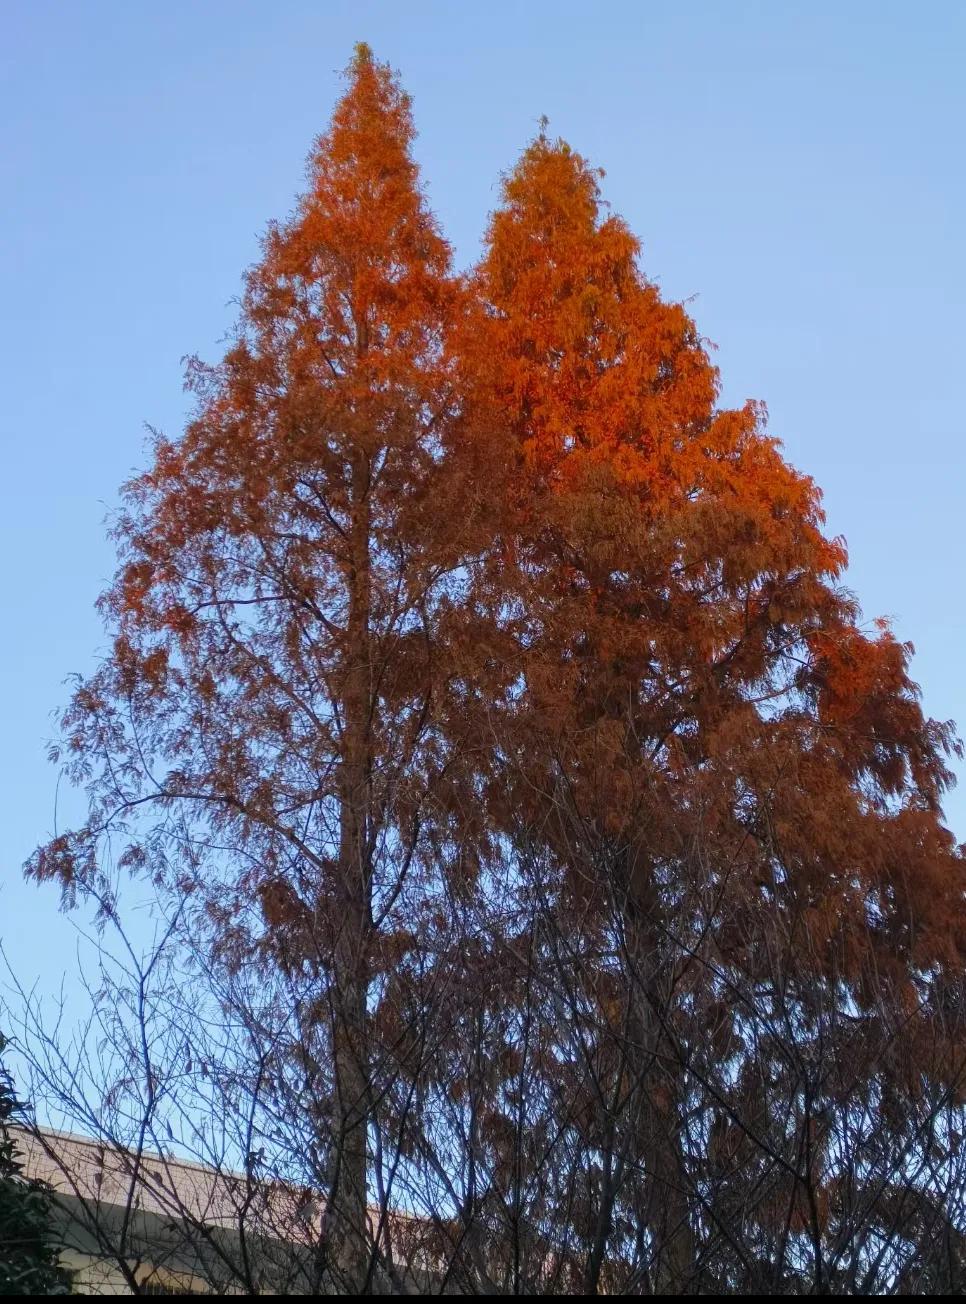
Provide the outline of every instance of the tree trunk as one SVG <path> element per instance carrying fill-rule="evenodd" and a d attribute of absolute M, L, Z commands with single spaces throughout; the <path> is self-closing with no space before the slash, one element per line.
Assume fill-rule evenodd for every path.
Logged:
<path fill-rule="evenodd" d="M 342 697 L 342 756 L 340 786 L 339 896 L 342 908 L 334 954 L 333 1029 L 333 1067 L 336 1092 L 328 1259 L 334 1288 L 341 1293 L 360 1293 L 365 1287 L 370 1265 L 370 1240 L 367 1222 L 368 1133 L 371 1104 L 367 1011 L 370 980 L 371 880 L 370 850 L 371 708 L 370 615 L 371 577 L 368 460 L 359 452 L 353 467 L 353 501 L 345 685 Z"/>
<path fill-rule="evenodd" d="M 672 1013 L 661 971 L 662 938 L 652 915 L 659 908 L 646 887 L 640 886 L 625 898 L 625 932 L 633 968 L 630 1057 L 632 1065 L 636 1057 L 641 1078 L 641 1106 L 638 1113 L 641 1130 L 641 1152 L 650 1187 L 649 1230 L 653 1257 L 653 1285 L 656 1295 L 691 1294 L 695 1284 L 696 1261 L 687 1179 L 680 1142 L 678 1113 L 683 1091 L 682 1072 L 663 1022 L 670 1019 Z"/>

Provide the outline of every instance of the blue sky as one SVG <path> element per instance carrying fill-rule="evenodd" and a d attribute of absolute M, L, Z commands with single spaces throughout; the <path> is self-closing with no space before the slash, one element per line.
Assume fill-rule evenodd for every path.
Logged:
<path fill-rule="evenodd" d="M 50 985 L 71 963 L 71 927 L 56 912 L 56 891 L 22 885 L 18 867 L 36 844 L 81 808 L 44 759 L 67 674 L 88 669 L 104 639 L 93 604 L 114 565 L 102 522 L 121 482 L 143 462 L 145 422 L 176 433 L 184 415 L 180 357 L 191 352 L 214 359 L 264 222 L 289 211 L 312 137 L 324 128 L 354 42 L 365 39 L 400 70 L 416 104 L 417 148 L 432 202 L 464 266 L 473 259 L 499 179 L 546 113 L 556 132 L 606 170 L 605 195 L 644 241 L 644 267 L 670 298 L 687 300 L 702 332 L 717 344 L 726 402 L 763 398 L 789 457 L 824 488 L 831 532 L 848 538 L 851 582 L 868 616 L 887 615 L 918 650 L 913 667 L 930 714 L 966 723 L 963 509 L 966 173 L 962 166 L 966 4 L 859 0 L 799 3 L 620 0 L 605 4 L 494 0 L 489 3 L 126 3 L 7 0 L 0 64 L 0 158 L 4 176 L 0 250 L 0 373 L 3 382 L 0 559 L 7 620 L 0 656 L 5 705 L 0 771 L 0 936 L 20 973 Z M 948 799 L 949 825 L 966 839 L 966 786 Z"/>

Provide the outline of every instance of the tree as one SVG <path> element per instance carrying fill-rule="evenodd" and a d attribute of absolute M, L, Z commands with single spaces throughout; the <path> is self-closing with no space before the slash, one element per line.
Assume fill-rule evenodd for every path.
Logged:
<path fill-rule="evenodd" d="M 693 324 L 679 305 L 664 304 L 638 268 L 638 244 L 620 220 L 602 213 L 597 174 L 567 146 L 539 136 L 507 179 L 475 283 L 486 307 L 473 320 L 468 348 L 483 360 L 513 441 L 518 470 L 503 519 L 502 547 L 474 597 L 515 644 L 513 688 L 480 726 L 495 740 L 493 812 L 517 853 L 542 856 L 558 874 L 560 933 L 571 936 L 578 917 L 604 955 L 609 930 L 626 992 L 638 992 L 637 1009 L 624 1006 L 626 1058 L 636 1043 L 639 1132 L 635 1157 L 647 1179 L 636 1206 L 651 1208 L 652 1288 L 667 1294 L 689 1288 L 701 1263 L 697 1179 L 684 1143 L 697 1106 L 693 1077 L 721 1013 L 728 1011 L 719 1049 L 742 1099 L 787 1080 L 786 1118 L 816 1107 L 801 1063 L 838 1047 L 853 1108 L 863 1099 L 885 1133 L 889 1128 L 875 1101 L 894 1072 L 908 1093 L 913 1066 L 926 1074 L 937 1107 L 962 1092 L 963 1028 L 958 1012 L 963 964 L 965 861 L 942 822 L 940 800 L 951 777 L 944 756 L 957 746 L 951 727 L 924 719 L 907 672 L 909 654 L 882 624 L 872 636 L 859 628 L 856 602 L 840 585 L 845 548 L 823 537 L 819 493 L 784 462 L 755 405 L 733 413 L 716 408 L 717 378 Z M 704 1144 L 736 1123 L 736 1103 L 721 1080 L 705 1104 Z M 798 1249 L 817 1290 L 827 1288 L 823 1222 L 813 1204 L 813 1251 Z M 814 1139 L 806 1174 L 794 1163 L 786 1210 L 815 1179 Z M 609 1177 L 596 1207 L 605 1228 L 619 1213 Z M 915 1059 L 887 1054 L 901 1027 Z M 832 1164 L 815 1201 L 826 1201 L 841 1175 Z M 755 1031 L 761 1019 L 783 1030 L 764 1039 Z"/>
<path fill-rule="evenodd" d="M 24 1120 L 24 1111 L 14 1094 L 12 1081 L 7 1071 L 0 1064 L 0 1293 L 12 1296 L 68 1294 L 70 1289 L 70 1274 L 58 1265 L 58 1248 L 54 1241 L 50 1219 L 50 1194 L 42 1184 L 25 1178 L 15 1136 L 11 1129 Z M 5 1044 L 0 1037 L 0 1054 Z"/>
<path fill-rule="evenodd" d="M 361 45 L 349 71 L 349 87 L 310 160 L 308 189 L 290 223 L 269 228 L 262 260 L 248 275 L 236 341 L 218 368 L 192 364 L 189 379 L 199 408 L 181 441 L 156 440 L 153 468 L 127 488 L 128 509 L 116 526 L 122 566 L 103 607 L 114 630 L 113 652 L 93 681 L 77 690 L 68 727 L 80 774 L 98 765 L 90 824 L 40 853 L 33 871 L 72 884 L 97 877 L 97 847 L 105 834 L 132 830 L 124 861 L 205 902 L 221 950 L 238 964 L 291 949 L 300 929 L 319 981 L 310 1015 L 325 1032 L 318 1108 L 331 1118 L 332 1141 L 321 1179 L 328 1190 L 333 1275 L 348 1288 L 365 1279 L 367 1136 L 372 1105 L 367 1009 L 380 940 L 392 932 L 393 908 L 419 859 L 428 799 L 445 760 L 438 742 L 431 684 L 437 613 L 457 566 L 473 504 L 443 461 L 455 409 L 443 346 L 448 319 L 459 309 L 449 252 L 421 198 L 411 147 L 410 103 L 386 68 Z M 147 807 L 165 814 L 146 839 L 135 836 L 133 818 Z"/>
<path fill-rule="evenodd" d="M 573 150 L 540 134 L 507 177 L 478 268 L 461 281 L 419 190 L 408 101 L 390 72 L 359 46 L 345 96 L 311 157 L 308 190 L 290 222 L 271 228 L 247 283 L 236 340 L 219 366 L 190 368 L 199 409 L 180 440 L 156 439 L 151 469 L 132 483 L 116 530 L 121 568 L 102 605 L 114 645 L 65 714 L 68 771 L 91 793 L 89 822 L 38 851 L 28 868 L 119 924 L 118 875 L 141 872 L 156 889 L 166 954 L 111 988 L 113 1070 L 83 1091 L 43 1052 L 32 1060 L 52 1103 L 136 1158 L 171 1131 L 191 1153 L 244 1169 L 238 1245 L 262 1181 L 324 1192 L 326 1215 L 309 1237 L 308 1284 L 333 1291 L 412 1288 L 418 1269 L 462 1290 L 621 1292 L 893 1290 L 962 1282 L 965 863 L 941 817 L 953 728 L 923 718 L 904 648 L 884 626 L 869 631 L 843 582 L 845 546 L 825 537 L 819 490 L 784 460 L 759 405 L 720 409 L 717 375 L 693 321 L 645 278 L 632 232 L 602 206 L 599 175 Z M 197 1133 L 206 1104 L 217 1118 L 237 1113 L 229 1146 Z M 219 1283 L 259 1289 L 249 1263 L 221 1256 Z"/>

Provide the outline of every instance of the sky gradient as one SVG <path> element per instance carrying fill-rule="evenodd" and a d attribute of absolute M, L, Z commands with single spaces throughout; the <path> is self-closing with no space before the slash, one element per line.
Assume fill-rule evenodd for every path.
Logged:
<path fill-rule="evenodd" d="M 736 0 L 486 3 L 122 3 L 7 0 L 0 64 L 0 145 L 4 182 L 0 254 L 3 492 L 0 555 L 8 621 L 0 647 L 6 701 L 0 769 L 0 937 L 17 972 L 50 987 L 71 964 L 72 928 L 57 912 L 57 891 L 22 884 L 19 867 L 35 845 L 83 810 L 44 758 L 69 673 L 89 670 L 105 639 L 93 605 L 114 567 L 103 523 L 121 482 L 144 463 L 145 422 L 175 434 L 183 422 L 182 355 L 217 359 L 241 279 L 267 220 L 290 211 L 312 138 L 325 127 L 355 41 L 364 40 L 402 72 L 420 134 L 416 149 L 431 201 L 463 267 L 473 262 L 499 180 L 546 114 L 551 128 L 606 171 L 604 194 L 644 243 L 643 266 L 669 299 L 683 300 L 717 351 L 726 404 L 762 398 L 788 457 L 823 487 L 830 533 L 845 535 L 852 558 L 848 578 L 869 618 L 884 614 L 918 650 L 912 666 L 929 714 L 965 725 L 963 540 L 966 171 L 964 166 L 966 7 L 957 0 L 753 3 Z M 966 785 L 946 803 L 951 829 L 966 839 Z"/>

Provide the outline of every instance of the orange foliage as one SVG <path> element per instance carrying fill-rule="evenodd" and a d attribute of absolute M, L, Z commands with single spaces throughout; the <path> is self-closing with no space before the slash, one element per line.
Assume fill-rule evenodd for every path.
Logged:
<path fill-rule="evenodd" d="M 479 265 L 462 281 L 419 188 L 409 102 L 391 72 L 360 46 L 329 130 L 311 152 L 307 189 L 289 221 L 269 227 L 260 261 L 248 274 L 237 335 L 220 364 L 188 372 L 199 405 L 182 437 L 156 440 L 151 467 L 128 487 L 117 579 L 102 601 L 114 648 L 64 716 L 71 772 L 92 794 L 89 823 L 36 853 L 29 872 L 75 889 L 99 883 L 99 846 L 120 832 L 140 848 L 127 862 L 178 896 L 195 893 L 229 962 L 307 966 L 324 991 L 311 1007 L 327 1012 L 344 1158 L 332 1207 L 343 1218 L 347 1279 L 364 1207 L 375 1042 L 415 1076 L 423 1043 L 399 1013 L 428 973 L 443 974 L 460 1003 L 495 1001 L 495 1051 L 484 1066 L 493 1101 L 523 1100 L 524 1058 L 505 1030 L 525 1003 L 515 958 L 525 946 L 511 911 L 487 921 L 498 942 L 440 941 L 496 863 L 540 865 L 558 928 L 596 958 L 616 929 L 634 973 L 590 961 L 583 991 L 600 1029 L 690 1063 L 706 1052 L 735 1067 L 736 1098 L 765 1116 L 770 1085 L 792 1071 L 770 1043 L 746 1053 L 747 1024 L 725 995 L 793 1003 L 797 1030 L 874 1011 L 883 1028 L 926 1010 L 892 1069 L 893 1086 L 922 1072 L 950 1082 L 963 1030 L 953 1017 L 966 953 L 966 862 L 941 819 L 953 730 L 923 717 L 905 647 L 884 626 L 868 632 L 843 582 L 845 546 L 825 536 L 819 489 L 785 460 L 760 403 L 722 410 L 717 373 L 692 319 L 643 275 L 637 238 L 600 200 L 600 174 L 566 144 L 538 136 L 505 180 Z M 634 1128 L 642 1172 L 668 1166 L 684 1076 L 650 1067 Z M 531 1051 L 595 1155 L 606 1121 L 547 1031 Z M 479 1127 L 497 1173 L 511 1172 L 509 1107 L 492 1103 Z M 829 1209 L 781 1186 L 765 1222 L 826 1223 Z M 722 1113 L 714 1126 L 709 1162 L 735 1163 L 747 1141 Z M 456 1071 L 440 1088 L 454 1102 L 473 1095 Z M 869 1083 L 858 1036 L 841 1042 Z M 613 1052 L 600 1050 L 602 1070 L 625 1082 Z"/>
<path fill-rule="evenodd" d="M 764 408 L 718 409 L 718 378 L 694 325 L 679 305 L 664 303 L 639 269 L 639 245 L 622 221 L 602 210 L 598 175 L 568 145 L 539 136 L 507 179 L 474 283 L 480 305 L 466 329 L 464 349 L 486 376 L 515 460 L 498 549 L 478 600 L 513 633 L 527 690 L 507 715 L 533 762 L 512 802 L 546 824 L 561 797 L 560 770 L 579 814 L 606 837 L 648 847 L 629 856 L 647 899 L 647 879 L 698 836 L 727 861 L 738 857 L 747 888 L 779 875 L 788 893 L 807 911 L 813 944 L 853 974 L 869 963 L 890 968 L 899 954 L 921 966 L 962 964 L 964 864 L 938 814 L 942 791 L 951 779 L 943 755 L 956 745 L 950 728 L 924 719 L 908 671 L 909 653 L 884 626 L 873 636 L 858 628 L 856 602 L 838 585 L 846 560 L 843 544 L 823 536 L 820 495 L 812 482 L 789 466 L 764 428 Z M 869 928 L 870 896 L 885 913 Z M 901 899 L 901 927 L 886 922 Z"/>

